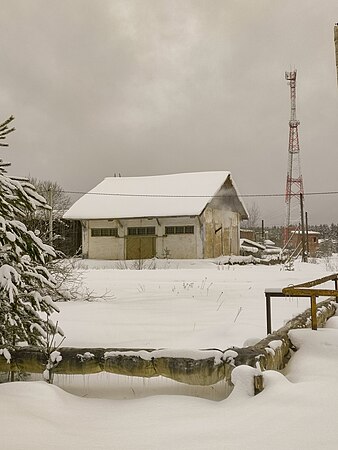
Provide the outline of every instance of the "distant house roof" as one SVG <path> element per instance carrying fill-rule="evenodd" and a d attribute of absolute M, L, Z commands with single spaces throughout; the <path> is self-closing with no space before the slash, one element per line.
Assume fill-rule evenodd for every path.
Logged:
<path fill-rule="evenodd" d="M 310 231 L 304 232 L 307 233 L 309 235 L 320 235 L 320 232 L 312 231 L 308 230 Z M 297 234 L 295 235 L 302 234 L 302 231 L 300 230 L 296 230 L 298 231 L 293 231 L 292 234 Z"/>
<path fill-rule="evenodd" d="M 226 181 L 230 182 L 229 196 L 233 198 L 237 209 L 243 219 L 248 217 L 247 210 L 238 196 L 238 192 L 229 172 L 225 171 L 182 173 L 178 174 L 140 177 L 107 177 L 103 181 L 73 204 L 69 210 L 63 215 L 65 219 L 99 219 L 120 218 L 190 216 L 200 215 L 205 207 L 220 190 Z"/>
<path fill-rule="evenodd" d="M 265 250 L 265 246 L 261 244 L 251 240 L 244 238 L 242 239 L 240 239 L 240 244 L 241 248 L 245 249 L 250 248 L 250 249 L 255 248 L 258 250 Z"/>
<path fill-rule="evenodd" d="M 275 246 L 275 242 L 271 241 L 273 240 L 265 239 L 264 241 L 264 245 L 269 247 L 274 246 Z"/>

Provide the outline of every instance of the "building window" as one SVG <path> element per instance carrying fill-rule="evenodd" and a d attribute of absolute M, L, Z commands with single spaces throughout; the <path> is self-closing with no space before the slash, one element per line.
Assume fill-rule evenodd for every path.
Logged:
<path fill-rule="evenodd" d="M 128 235 L 133 236 L 144 236 L 155 235 L 155 227 L 128 227 Z"/>
<path fill-rule="evenodd" d="M 118 229 L 116 228 L 92 228 L 91 231 L 91 236 L 94 237 L 109 237 L 113 236 L 114 237 L 118 237 Z"/>
<path fill-rule="evenodd" d="M 194 234 L 194 226 L 168 226 L 166 227 L 165 228 L 165 234 L 169 235 L 172 234 Z"/>

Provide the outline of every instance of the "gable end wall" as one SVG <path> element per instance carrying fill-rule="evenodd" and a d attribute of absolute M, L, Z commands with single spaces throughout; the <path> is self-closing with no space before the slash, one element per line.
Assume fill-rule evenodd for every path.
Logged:
<path fill-rule="evenodd" d="M 204 230 L 204 258 L 214 258 L 223 255 L 240 255 L 240 227 L 241 217 L 238 211 L 238 197 L 230 181 L 228 179 L 209 204 L 204 211 L 201 217 Z"/>

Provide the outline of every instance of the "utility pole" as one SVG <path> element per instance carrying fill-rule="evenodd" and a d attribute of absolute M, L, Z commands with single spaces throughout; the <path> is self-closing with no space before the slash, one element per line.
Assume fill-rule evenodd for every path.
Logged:
<path fill-rule="evenodd" d="M 306 246 L 307 256 L 309 257 L 310 252 L 309 251 L 309 245 L 308 228 L 308 214 L 309 213 L 305 212 L 305 220 L 306 236 Z"/>
<path fill-rule="evenodd" d="M 303 193 L 300 193 L 300 199 L 301 219 L 301 229 L 302 249 L 302 260 L 303 262 L 307 262 L 306 242 L 305 237 L 305 231 L 304 212 L 304 202 Z"/>
<path fill-rule="evenodd" d="M 337 85 L 338 83 L 338 23 L 336 23 L 334 27 L 334 37 L 335 47 L 336 61 L 337 79 Z"/>
<path fill-rule="evenodd" d="M 49 205 L 51 208 L 49 212 L 49 245 L 53 246 L 53 198 L 52 189 L 50 188 L 48 189 Z"/>

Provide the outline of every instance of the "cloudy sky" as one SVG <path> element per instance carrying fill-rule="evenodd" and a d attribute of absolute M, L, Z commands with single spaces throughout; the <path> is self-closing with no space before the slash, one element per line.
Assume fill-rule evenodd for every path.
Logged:
<path fill-rule="evenodd" d="M 16 132 L 9 137 L 10 150 L 1 151 L 0 158 L 13 162 L 10 174 L 25 175 L 56 181 L 67 191 L 88 191 L 105 177 L 119 173 L 123 176 L 131 176 L 214 170 L 230 170 L 242 194 L 284 193 L 286 177 L 289 109 L 289 88 L 284 78 L 284 71 L 297 67 L 297 115 L 300 121 L 301 164 L 306 192 L 338 191 L 338 93 L 334 57 L 333 26 L 338 20 L 338 4 L 337 0 L 192 0 L 0 0 L 1 12 L 0 41 L 0 116 L 3 120 L 11 114 L 15 115 Z M 305 197 L 311 223 L 338 221 L 338 195 Z M 247 204 L 257 203 L 267 223 L 283 223 L 285 212 L 283 198 L 268 199 L 258 197 L 245 199 Z"/>

